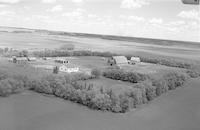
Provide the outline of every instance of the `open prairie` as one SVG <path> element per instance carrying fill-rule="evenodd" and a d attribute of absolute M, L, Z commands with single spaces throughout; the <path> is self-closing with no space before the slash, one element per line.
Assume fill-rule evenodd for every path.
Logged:
<path fill-rule="evenodd" d="M 49 48 L 50 49 L 58 48 L 62 45 L 67 43 L 71 43 L 75 45 L 76 49 L 86 49 L 100 51 L 107 51 L 121 53 L 150 56 L 159 57 L 157 56 L 173 57 L 190 60 L 196 60 L 200 61 L 200 42 L 194 42 L 172 41 L 166 40 L 150 39 L 140 38 L 124 37 L 108 36 L 104 35 L 84 34 L 70 33 L 60 32 L 56 32 L 44 30 L 19 29 L 15 28 L 12 28 L 0 27 L 0 47 L 11 47 L 21 49 L 26 48 L 34 50 L 37 49 Z"/>

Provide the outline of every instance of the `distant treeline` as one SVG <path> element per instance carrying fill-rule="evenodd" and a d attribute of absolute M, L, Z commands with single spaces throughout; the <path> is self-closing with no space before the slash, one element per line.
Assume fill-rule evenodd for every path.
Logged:
<path fill-rule="evenodd" d="M 99 52 L 95 51 L 83 50 L 77 50 L 73 51 L 63 50 L 45 50 L 43 51 L 37 51 L 33 52 L 34 55 L 38 57 L 60 57 L 75 56 L 99 56 L 106 57 L 110 57 L 114 55 L 118 55 L 110 52 Z"/>

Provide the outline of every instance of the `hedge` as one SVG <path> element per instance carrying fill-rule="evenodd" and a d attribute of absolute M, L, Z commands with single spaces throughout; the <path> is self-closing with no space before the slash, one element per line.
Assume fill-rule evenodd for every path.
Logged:
<path fill-rule="evenodd" d="M 135 73 L 125 72 L 121 70 L 110 70 L 106 72 L 106 76 L 112 77 L 116 79 L 122 80 L 134 83 L 132 87 L 126 91 L 121 93 L 117 94 L 111 89 L 103 89 L 105 88 L 109 88 L 105 86 L 103 87 L 96 86 L 93 84 L 84 83 L 84 84 L 77 81 L 82 80 L 86 80 L 92 77 L 85 77 L 81 74 L 73 75 L 58 76 L 53 74 L 44 76 L 42 78 L 38 78 L 30 79 L 25 76 L 21 75 L 9 76 L 1 76 L 3 77 L 0 81 L 0 96 L 7 96 L 13 93 L 19 92 L 25 89 L 30 89 L 37 92 L 42 93 L 53 95 L 74 102 L 87 106 L 92 109 L 105 111 L 109 111 L 117 113 L 123 113 L 135 108 L 139 105 L 144 104 L 152 100 L 163 93 L 167 92 L 168 90 L 172 90 L 183 85 L 188 78 L 187 74 L 177 73 L 179 72 L 168 73 L 158 79 L 153 79 L 148 77 L 148 76 Z M 81 77 L 78 75 L 82 75 Z M 125 76 L 126 78 L 122 77 Z"/>
<path fill-rule="evenodd" d="M 127 72 L 121 69 L 108 69 L 104 71 L 103 74 L 104 77 L 116 80 L 127 81 L 132 83 L 136 83 L 147 80 L 149 77 L 148 75 L 142 74 L 135 72 Z"/>

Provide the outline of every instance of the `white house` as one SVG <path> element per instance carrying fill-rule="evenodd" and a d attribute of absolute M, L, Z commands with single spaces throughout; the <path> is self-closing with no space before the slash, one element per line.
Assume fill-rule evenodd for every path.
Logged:
<path fill-rule="evenodd" d="M 59 71 L 69 73 L 75 72 L 79 72 L 79 67 L 76 66 L 71 64 L 63 64 L 63 65 L 59 67 Z"/>
<path fill-rule="evenodd" d="M 131 57 L 130 64 L 134 64 L 142 62 L 141 61 L 140 57 Z"/>

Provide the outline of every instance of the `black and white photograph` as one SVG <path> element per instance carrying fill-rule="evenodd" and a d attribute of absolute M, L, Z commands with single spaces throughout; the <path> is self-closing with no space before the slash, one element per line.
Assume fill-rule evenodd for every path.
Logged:
<path fill-rule="evenodd" d="M 200 130 L 200 0 L 0 0 L 0 130 Z"/>

